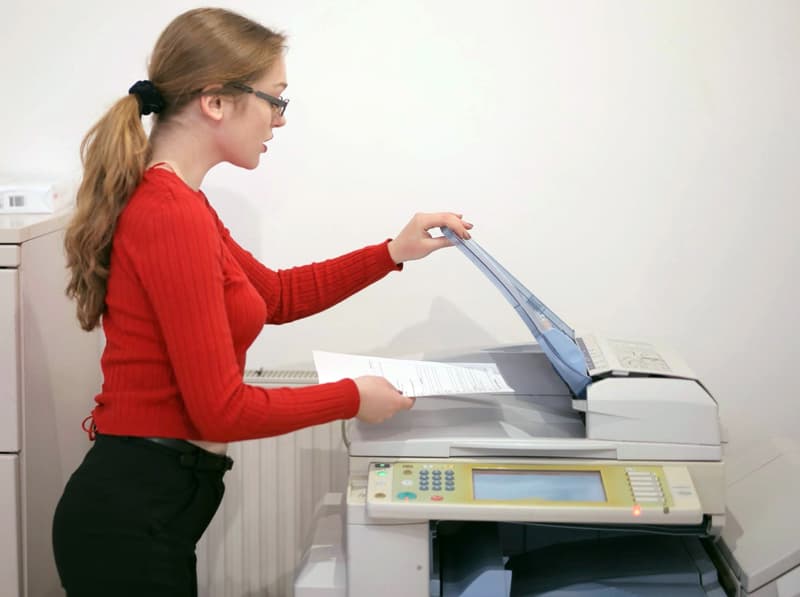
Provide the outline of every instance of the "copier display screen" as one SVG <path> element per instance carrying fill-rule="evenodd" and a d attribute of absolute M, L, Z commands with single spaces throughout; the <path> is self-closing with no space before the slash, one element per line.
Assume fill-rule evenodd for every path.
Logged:
<path fill-rule="evenodd" d="M 536 499 L 551 501 L 602 502 L 607 501 L 600 471 L 541 471 L 519 470 L 487 470 L 473 469 L 474 500 L 496 500 L 500 501 L 513 500 Z"/>

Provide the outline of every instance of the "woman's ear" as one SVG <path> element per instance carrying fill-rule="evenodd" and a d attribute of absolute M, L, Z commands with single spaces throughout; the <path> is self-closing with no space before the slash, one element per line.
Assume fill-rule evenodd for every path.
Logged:
<path fill-rule="evenodd" d="M 215 121 L 219 121 L 223 119 L 225 104 L 221 95 L 208 94 L 204 93 L 199 96 L 201 114 Z"/>

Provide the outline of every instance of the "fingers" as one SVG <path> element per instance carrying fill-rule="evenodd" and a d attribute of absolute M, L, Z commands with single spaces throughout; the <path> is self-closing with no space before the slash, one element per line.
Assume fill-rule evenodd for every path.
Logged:
<path fill-rule="evenodd" d="M 463 221 L 463 215 L 458 213 L 450 212 L 441 212 L 435 213 L 420 214 L 421 218 L 421 222 L 425 230 L 435 227 L 447 226 L 458 236 L 463 239 L 467 239 L 471 238 L 468 230 L 473 228 L 473 224 Z"/>
<path fill-rule="evenodd" d="M 449 217 L 448 220 L 448 226 L 461 238 L 467 240 L 471 238 L 471 236 L 468 231 L 470 229 L 474 226 L 471 223 L 462 221 L 464 220 L 460 217 Z"/>
<path fill-rule="evenodd" d="M 386 380 L 388 386 L 398 394 L 400 398 L 400 410 L 408 410 L 413 407 L 416 398 L 412 397 L 405 396 L 403 392 L 394 387 L 391 383 Z"/>

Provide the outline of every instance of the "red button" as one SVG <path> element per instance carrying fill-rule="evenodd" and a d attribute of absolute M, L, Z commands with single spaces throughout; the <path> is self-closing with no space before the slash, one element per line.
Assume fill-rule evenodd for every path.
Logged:
<path fill-rule="evenodd" d="M 441 501 L 444 499 L 443 496 L 439 495 L 433 495 L 429 498 L 433 501 Z"/>

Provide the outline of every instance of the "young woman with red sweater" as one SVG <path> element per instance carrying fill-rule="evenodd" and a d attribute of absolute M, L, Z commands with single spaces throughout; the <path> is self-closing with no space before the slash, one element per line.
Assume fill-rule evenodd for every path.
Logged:
<path fill-rule="evenodd" d="M 101 324 L 107 341 L 101 361 L 104 383 L 86 427 L 95 444 L 67 484 L 54 518 L 53 539 L 58 572 L 69 597 L 196 596 L 195 546 L 216 511 L 224 492 L 223 475 L 233 463 L 225 454 L 227 442 L 270 436 L 353 416 L 367 422 L 379 422 L 414 404 L 381 377 L 368 376 L 298 389 L 266 389 L 243 384 L 246 351 L 265 324 L 281 324 L 320 312 L 416 259 L 448 244 L 444 239 L 432 239 L 426 230 L 444 224 L 466 239 L 471 226 L 454 213 L 417 214 L 396 238 L 320 263 L 279 271 L 268 269 L 235 242 L 200 189 L 205 174 L 222 161 L 249 169 L 256 168 L 274 129 L 286 125 L 284 37 L 237 14 L 219 9 L 196 9 L 178 16 L 160 36 L 149 63 L 149 80 L 137 82 L 88 133 L 81 147 L 84 175 L 65 243 L 71 277 L 67 292 L 75 298 L 81 326 L 88 331 Z M 141 115 L 158 114 L 149 139 L 141 123 Z"/>

